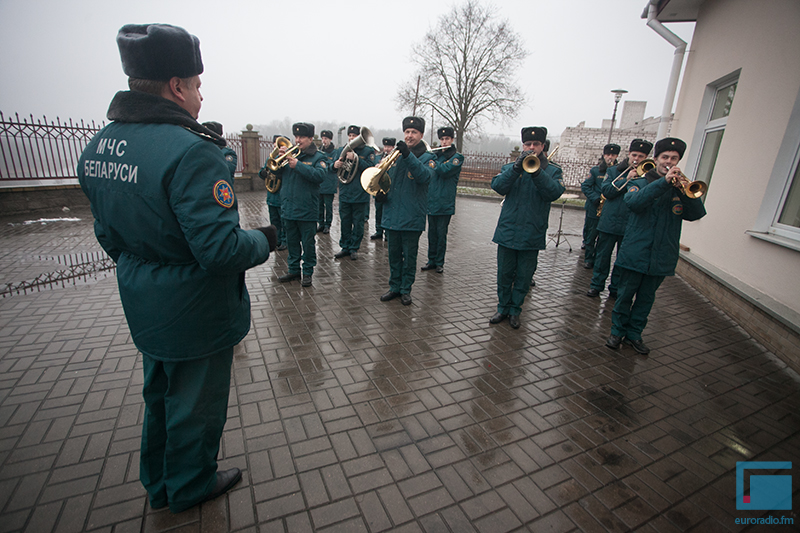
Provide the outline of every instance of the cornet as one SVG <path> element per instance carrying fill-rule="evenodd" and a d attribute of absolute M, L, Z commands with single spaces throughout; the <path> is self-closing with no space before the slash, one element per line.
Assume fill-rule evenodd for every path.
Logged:
<path fill-rule="evenodd" d="M 682 191 L 685 196 L 692 199 L 699 198 L 705 194 L 707 190 L 707 184 L 701 181 L 690 181 L 687 176 L 678 169 L 678 177 L 671 180 L 672 185 Z M 671 170 L 668 166 L 667 171 Z"/>
<path fill-rule="evenodd" d="M 297 145 L 292 146 L 290 140 L 284 137 L 279 137 L 275 142 L 275 146 L 266 163 L 267 168 L 270 172 L 275 173 L 288 164 L 288 157 L 297 157 L 301 151 L 299 146 Z M 279 149 L 286 146 L 286 150 L 283 155 L 279 155 Z"/>
<path fill-rule="evenodd" d="M 541 167 L 541 163 L 539 158 L 534 154 L 530 154 L 523 159 L 522 166 L 524 171 L 528 173 L 535 173 Z M 547 158 L 548 161 L 552 160 L 560 148 L 559 144 Z"/>

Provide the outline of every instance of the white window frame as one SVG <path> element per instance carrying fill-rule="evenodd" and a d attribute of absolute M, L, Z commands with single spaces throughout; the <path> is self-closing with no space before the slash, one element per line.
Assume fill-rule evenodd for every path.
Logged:
<path fill-rule="evenodd" d="M 706 136 L 710 133 L 726 129 L 728 119 L 731 114 L 711 121 L 710 117 L 714 107 L 716 96 L 719 90 L 734 83 L 738 83 L 741 69 L 737 70 L 706 85 L 696 127 L 685 166 L 686 169 L 691 169 L 690 176 L 696 176 L 691 179 L 697 179 L 696 175 L 698 171 L 700 160 L 705 144 Z M 702 197 L 704 202 L 707 194 Z"/>
<path fill-rule="evenodd" d="M 798 91 L 794 106 L 769 179 L 759 212 L 752 229 L 745 232 L 753 237 L 768 241 L 800 252 L 800 228 L 777 223 L 782 211 L 797 168 L 800 163 L 800 91 Z"/>

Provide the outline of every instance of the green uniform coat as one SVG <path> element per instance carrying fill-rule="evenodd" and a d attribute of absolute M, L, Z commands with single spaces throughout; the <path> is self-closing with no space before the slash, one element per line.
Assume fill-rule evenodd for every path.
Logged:
<path fill-rule="evenodd" d="M 599 166 L 595 166 L 590 169 L 590 176 L 581 183 L 581 189 L 586 198 L 585 207 L 587 219 L 597 219 L 597 211 L 601 196 L 601 185 L 605 176 L 600 174 Z"/>
<path fill-rule="evenodd" d="M 327 157 L 317 149 L 313 143 L 297 156 L 298 162 L 294 170 L 287 165 L 278 170 L 282 183 L 280 191 L 281 195 L 282 218 L 286 220 L 309 221 L 317 222 L 318 218 L 320 184 L 324 181 L 328 171 Z"/>
<path fill-rule="evenodd" d="M 627 191 L 627 185 L 620 190 L 618 190 L 611 184 L 621 173 L 625 171 L 628 165 L 626 163 L 624 168 L 620 168 L 621 164 L 610 168 L 609 167 L 606 179 L 602 182 L 601 189 L 602 194 L 606 197 L 598 226 L 598 230 L 602 232 L 620 236 L 624 235 L 627 224 L 629 213 L 629 209 L 624 201 L 623 197 Z M 620 187 L 626 178 L 624 177 L 616 181 L 616 185 Z"/>
<path fill-rule="evenodd" d="M 381 224 L 384 229 L 399 231 L 424 231 L 426 219 L 428 186 L 434 176 L 436 165 L 434 155 L 426 150 L 425 145 L 420 141 L 407 157 L 399 157 L 396 164 L 388 171 L 391 180 L 391 184 L 383 210 Z"/>
<path fill-rule="evenodd" d="M 652 276 L 673 276 L 679 256 L 679 246 L 681 230 L 683 220 L 692 221 L 702 218 L 706 213 L 703 202 L 699 199 L 691 199 L 686 197 L 653 170 L 643 177 L 630 182 L 624 200 L 631 212 L 617 259 L 615 264 L 630 270 Z"/>
<path fill-rule="evenodd" d="M 206 132 L 186 111 L 166 99 L 142 93 L 120 92 L 115 96 L 108 113 L 113 122 L 101 130 L 88 144 L 81 157 L 78 168 L 79 181 L 90 202 L 95 221 L 95 233 L 100 244 L 116 263 L 120 295 L 134 343 L 141 352 L 157 360 L 178 361 L 203 357 L 237 344 L 250 329 L 250 302 L 244 279 L 244 271 L 266 261 L 269 256 L 268 241 L 262 232 L 241 230 L 229 169 L 218 145 L 221 138 Z"/>
<path fill-rule="evenodd" d="M 342 183 L 338 180 L 337 171 L 331 163 L 330 168 L 330 173 L 339 184 L 339 201 L 350 203 L 368 203 L 370 199 L 370 195 L 366 192 L 361 184 L 361 175 L 365 169 L 375 166 L 374 150 L 370 147 L 365 145 L 354 150 L 357 156 L 357 167 L 354 178 L 347 184 Z M 341 157 L 342 148 L 337 148 L 333 154 L 333 162 Z"/>
<path fill-rule="evenodd" d="M 335 195 L 337 191 L 339 182 L 334 169 L 333 169 L 335 147 L 333 143 L 331 143 L 326 151 L 325 147 L 320 148 L 320 152 L 326 157 L 328 169 L 334 171 L 333 173 L 327 172 L 325 178 L 320 186 L 320 195 L 324 194 Z"/>
<path fill-rule="evenodd" d="M 440 151 L 438 155 L 435 174 L 429 185 L 428 196 L 428 215 L 453 215 L 455 211 L 455 203 L 458 183 L 464 158 L 456 149 L 452 146 L 446 150 Z"/>
<path fill-rule="evenodd" d="M 534 177 L 524 171 L 521 173 L 515 170 L 513 164 L 504 165 L 500 173 L 492 179 L 491 187 L 499 194 L 505 196 L 495 232 L 492 241 L 498 244 L 516 250 L 541 250 L 546 248 L 546 237 L 549 220 L 550 204 L 561 196 L 566 191 L 562 181 L 562 169 L 557 165 L 549 163 L 543 158 L 540 174 Z"/>

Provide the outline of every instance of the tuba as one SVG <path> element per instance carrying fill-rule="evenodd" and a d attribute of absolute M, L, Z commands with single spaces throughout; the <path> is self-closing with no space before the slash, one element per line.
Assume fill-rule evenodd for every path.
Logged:
<path fill-rule="evenodd" d="M 396 148 L 376 166 L 364 170 L 361 176 L 361 184 L 364 190 L 370 195 L 375 196 L 379 192 L 388 193 L 391 185 L 391 180 L 388 171 L 395 163 L 401 154 Z"/>
<path fill-rule="evenodd" d="M 298 145 L 292 146 L 290 140 L 284 137 L 279 137 L 275 142 L 275 146 L 266 163 L 266 168 L 273 174 L 288 164 L 288 156 L 296 157 L 300 154 L 300 149 Z M 287 148 L 283 155 L 279 155 L 279 150 L 283 147 Z"/>
<path fill-rule="evenodd" d="M 378 148 L 374 144 L 374 138 L 370 130 L 365 127 L 361 127 L 359 136 L 349 141 L 342 150 L 339 159 L 343 164 L 337 171 L 337 177 L 342 184 L 349 184 L 354 178 L 358 168 L 358 156 L 353 160 L 346 159 L 347 153 L 363 146 L 368 145 L 378 152 Z"/>

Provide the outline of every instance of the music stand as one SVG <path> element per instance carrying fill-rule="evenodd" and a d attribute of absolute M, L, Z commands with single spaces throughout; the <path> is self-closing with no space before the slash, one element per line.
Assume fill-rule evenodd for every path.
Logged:
<path fill-rule="evenodd" d="M 566 234 L 562 229 L 564 211 L 566 203 L 568 199 L 575 199 L 579 198 L 579 194 L 565 193 L 558 200 L 562 200 L 561 207 L 561 211 L 559 221 L 559 226 L 557 232 L 549 237 L 546 246 L 553 240 L 557 249 L 562 240 L 568 244 L 569 248 L 569 252 L 571 252 L 572 248 L 566 236 Z"/>

